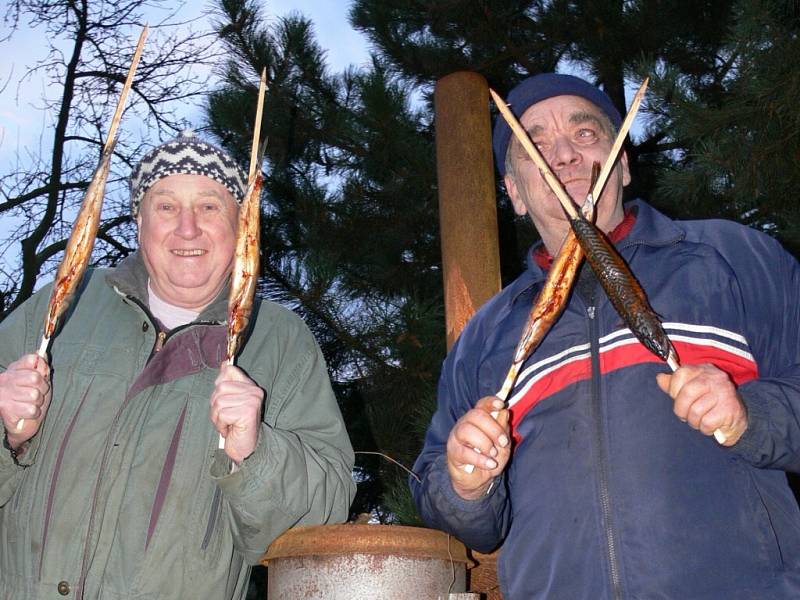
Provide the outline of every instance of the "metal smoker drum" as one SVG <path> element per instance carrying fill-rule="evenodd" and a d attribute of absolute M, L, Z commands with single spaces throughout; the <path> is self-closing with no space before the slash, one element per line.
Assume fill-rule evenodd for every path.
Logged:
<path fill-rule="evenodd" d="M 273 543 L 261 561 L 268 566 L 268 600 L 324 599 L 351 600 L 355 598 L 368 598 L 372 600 L 433 600 L 466 590 L 466 549 L 459 541 L 443 532 L 424 528 L 389 525 L 344 524 L 292 528 Z"/>

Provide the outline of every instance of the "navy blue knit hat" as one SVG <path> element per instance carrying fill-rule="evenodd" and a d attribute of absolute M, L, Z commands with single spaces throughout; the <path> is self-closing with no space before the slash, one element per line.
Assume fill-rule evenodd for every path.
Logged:
<path fill-rule="evenodd" d="M 562 95 L 579 96 L 593 103 L 607 115 L 614 126 L 619 128 L 623 119 L 609 97 L 601 90 L 582 79 L 571 75 L 552 73 L 545 73 L 527 78 L 511 90 L 506 99 L 514 115 L 519 119 L 529 107 L 536 103 L 549 98 Z M 501 177 L 505 175 L 505 159 L 512 132 L 502 116 L 498 115 L 495 124 L 493 136 L 493 147 L 496 164 Z"/>

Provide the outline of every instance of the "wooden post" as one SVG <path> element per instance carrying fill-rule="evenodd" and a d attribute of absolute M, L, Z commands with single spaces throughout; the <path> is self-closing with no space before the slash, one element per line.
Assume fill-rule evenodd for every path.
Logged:
<path fill-rule="evenodd" d="M 465 325 L 479 307 L 500 290 L 500 269 L 494 174 L 492 155 L 488 84 L 480 74 L 469 72 L 457 72 L 440 79 L 436 85 L 434 95 L 437 167 L 447 340 L 449 350 Z"/>
<path fill-rule="evenodd" d="M 477 309 L 501 289 L 497 219 L 488 86 L 486 81 L 480 74 L 469 72 L 456 72 L 437 81 L 434 95 L 437 167 L 447 339 L 448 351 Z M 496 573 L 496 552 L 488 555 L 470 551 L 475 566 L 469 570 L 470 591 L 484 593 L 489 600 L 501 600 Z"/>

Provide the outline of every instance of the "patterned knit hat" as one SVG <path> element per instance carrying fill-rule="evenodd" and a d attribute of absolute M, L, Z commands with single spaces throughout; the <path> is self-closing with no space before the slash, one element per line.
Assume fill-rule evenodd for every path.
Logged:
<path fill-rule="evenodd" d="M 241 203 L 247 186 L 247 175 L 228 153 L 216 146 L 196 137 L 192 130 L 184 130 L 174 139 L 158 146 L 145 155 L 133 169 L 129 178 L 131 205 L 131 213 L 135 218 L 138 214 L 141 202 L 147 190 L 159 179 L 175 174 L 193 174 L 204 175 L 222 184 L 233 196 L 237 203 Z"/>

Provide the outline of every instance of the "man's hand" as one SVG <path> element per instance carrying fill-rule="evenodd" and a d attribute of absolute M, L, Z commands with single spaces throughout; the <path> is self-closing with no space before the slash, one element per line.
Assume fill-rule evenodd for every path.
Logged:
<path fill-rule="evenodd" d="M 36 434 L 39 429 L 48 409 L 51 397 L 49 365 L 46 360 L 34 354 L 27 354 L 9 365 L 5 372 L 0 375 L 0 415 L 10 446 L 16 450 Z M 22 428 L 17 430 L 19 420 L 25 420 Z"/>
<path fill-rule="evenodd" d="M 509 413 L 500 399 L 494 396 L 488 396 L 478 401 L 475 407 L 462 416 L 455 424 L 449 435 L 447 443 L 447 462 L 453 488 L 463 499 L 476 499 L 486 493 L 493 479 L 503 471 L 509 459 L 511 446 L 510 439 Z M 474 465 L 474 469 L 468 473 L 463 467 L 468 464 Z M 496 418 L 492 416 L 491 412 L 497 412 Z"/>
<path fill-rule="evenodd" d="M 657 375 L 657 383 L 662 390 L 671 396 L 674 401 L 673 410 L 678 418 L 706 435 L 712 435 L 718 429 L 725 437 L 724 446 L 732 446 L 737 442 L 748 427 L 747 411 L 734 383 L 727 373 L 710 364 L 682 366 L 672 374 L 661 373 Z"/>
<path fill-rule="evenodd" d="M 260 429 L 262 405 L 265 393 L 237 367 L 223 364 L 215 383 L 215 387 L 210 400 L 210 419 L 215 428 L 225 439 L 224 451 L 236 464 L 240 464 L 243 460 L 252 454 L 256 446 Z"/>

